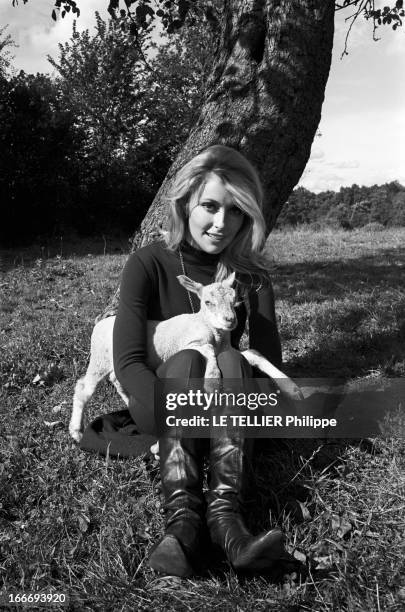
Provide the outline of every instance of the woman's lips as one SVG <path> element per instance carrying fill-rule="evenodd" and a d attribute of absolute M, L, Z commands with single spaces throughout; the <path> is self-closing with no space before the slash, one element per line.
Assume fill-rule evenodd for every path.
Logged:
<path fill-rule="evenodd" d="M 218 241 L 222 240 L 225 236 L 221 234 L 215 234 L 208 232 L 206 232 L 206 233 L 210 239 Z"/>

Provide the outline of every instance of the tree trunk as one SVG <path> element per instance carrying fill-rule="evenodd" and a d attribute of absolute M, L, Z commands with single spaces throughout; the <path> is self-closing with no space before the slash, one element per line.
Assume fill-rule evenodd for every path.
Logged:
<path fill-rule="evenodd" d="M 250 160 L 258 171 L 264 188 L 264 214 L 268 233 L 272 228 L 283 205 L 301 176 L 310 155 L 311 147 L 321 116 L 321 109 L 331 61 L 334 26 L 334 0 L 225 0 L 220 38 L 199 118 L 182 150 L 171 167 L 133 241 L 132 251 L 156 239 L 159 226 L 164 225 L 166 217 L 165 197 L 173 177 L 180 167 L 206 146 L 221 143 L 237 148 Z M 116 293 L 105 315 L 115 311 L 118 297 Z"/>

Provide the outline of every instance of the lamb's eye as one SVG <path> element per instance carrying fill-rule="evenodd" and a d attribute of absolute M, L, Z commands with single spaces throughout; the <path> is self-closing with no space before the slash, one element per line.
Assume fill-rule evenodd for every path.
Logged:
<path fill-rule="evenodd" d="M 204 301 L 206 302 L 204 302 L 206 306 L 210 306 L 209 307 L 213 305 L 211 301 L 207 300 Z"/>

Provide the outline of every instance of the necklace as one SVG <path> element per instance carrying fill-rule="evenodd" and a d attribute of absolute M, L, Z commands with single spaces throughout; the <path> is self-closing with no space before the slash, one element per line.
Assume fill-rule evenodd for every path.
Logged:
<path fill-rule="evenodd" d="M 183 256 L 180 246 L 178 249 L 181 266 L 183 275 L 186 276 L 185 266 L 184 263 Z M 192 313 L 195 314 L 195 311 L 191 295 L 190 291 L 187 289 L 186 289 L 188 296 L 191 309 Z"/>

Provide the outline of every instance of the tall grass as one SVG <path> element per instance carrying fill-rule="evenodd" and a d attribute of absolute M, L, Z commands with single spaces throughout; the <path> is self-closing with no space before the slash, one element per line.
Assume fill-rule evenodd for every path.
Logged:
<path fill-rule="evenodd" d="M 0 307 L 1 325 L 0 526 L 0 594 L 39 592 L 66 593 L 72 610 L 398 610 L 405 606 L 404 564 L 404 443 L 400 440 L 379 438 L 371 441 L 278 440 L 261 442 L 257 453 L 256 500 L 248 519 L 253 530 L 280 524 L 286 532 L 289 551 L 302 563 L 301 568 L 284 568 L 270 576 L 239 577 L 220 559 L 211 559 L 202 574 L 189 580 L 159 577 L 147 567 L 147 551 L 162 531 L 161 501 L 157 490 L 158 465 L 145 457 L 117 461 L 84 454 L 68 439 L 67 428 L 74 380 L 85 370 L 93 321 L 115 289 L 126 255 L 110 253 L 104 242 L 100 255 L 72 254 L 67 244 L 56 254 L 39 249 L 3 252 Z M 403 275 L 405 259 L 405 229 L 398 228 L 378 232 L 312 231 L 273 232 L 267 245 L 273 261 L 273 275 L 286 369 L 292 376 L 337 376 L 352 380 L 405 375 L 405 298 Z M 106 384 L 91 401 L 90 417 L 122 407 L 119 399 Z"/>

